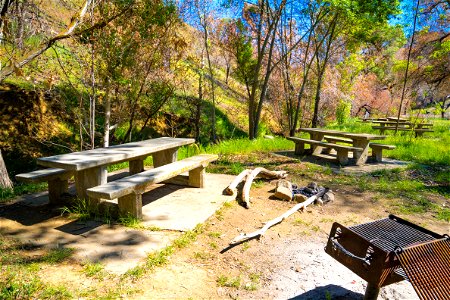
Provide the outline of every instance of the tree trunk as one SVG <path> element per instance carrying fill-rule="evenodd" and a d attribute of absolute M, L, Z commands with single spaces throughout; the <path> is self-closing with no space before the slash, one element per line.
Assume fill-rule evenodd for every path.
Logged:
<path fill-rule="evenodd" d="M 0 150 L 0 188 L 13 188 L 13 186 L 12 182 L 9 177 L 2 155 L 1 148 Z"/>
<path fill-rule="evenodd" d="M 396 135 L 398 130 L 399 125 L 399 121 L 401 114 L 402 107 L 404 99 L 407 81 L 409 68 L 410 61 L 411 57 L 411 53 L 414 41 L 415 35 L 416 26 L 417 18 L 419 11 L 420 0 L 417 0 L 414 18 L 412 35 L 411 40 L 411 42 L 409 46 L 407 58 L 407 62 L 405 72 L 403 86 L 400 104 L 397 117 L 397 122 L 396 122 L 394 135 Z M 406 110 L 406 104 L 405 106 L 405 112 Z"/>
<path fill-rule="evenodd" d="M 314 110 L 312 122 L 312 127 L 314 128 L 318 126 L 318 113 L 320 101 L 320 96 L 322 84 L 323 71 L 325 66 L 324 65 L 321 72 L 320 69 L 321 68 L 319 65 L 319 72 L 317 82 L 315 98 L 314 103 Z"/>
<path fill-rule="evenodd" d="M 109 146 L 110 127 L 111 107 L 111 100 L 109 94 L 109 81 L 107 78 L 107 85 L 105 91 L 106 91 L 105 96 L 105 101 L 104 105 L 105 113 L 104 135 L 103 140 L 103 144 L 104 148 Z"/>
<path fill-rule="evenodd" d="M 201 109 L 203 98 L 203 57 L 202 55 L 201 70 L 199 76 L 198 97 L 195 107 L 195 118 L 194 122 L 195 134 L 195 138 L 196 142 L 199 142 L 200 132 Z"/>
<path fill-rule="evenodd" d="M 0 44 L 3 42 L 4 38 L 4 27 L 6 16 L 8 9 L 11 4 L 13 0 L 0 0 Z M 2 66 L 0 64 L 0 70 Z"/>
<path fill-rule="evenodd" d="M 318 74 L 318 79 L 316 92 L 315 99 L 314 113 L 312 121 L 312 127 L 317 127 L 318 123 L 318 112 L 320 101 L 320 95 L 323 81 L 323 77 L 325 74 L 325 72 L 328 61 L 332 43 L 335 36 L 334 35 L 337 23 L 338 15 L 336 14 L 333 19 L 331 23 L 329 28 L 327 30 L 327 34 L 329 31 L 328 39 L 325 44 L 325 55 L 321 64 L 318 52 L 318 48 L 316 48 L 316 55 Z M 324 40 L 320 43 L 322 44 Z"/>
<path fill-rule="evenodd" d="M 216 116 L 215 107 L 216 109 L 215 100 L 215 85 L 213 71 L 211 62 L 210 57 L 208 41 L 209 41 L 207 24 L 206 23 L 206 16 L 204 16 L 205 23 L 202 24 L 204 32 L 204 43 L 206 54 L 208 64 L 208 68 L 210 79 L 212 98 L 212 121 L 211 119 L 212 124 L 211 135 L 211 139 L 212 143 L 216 143 L 216 131 L 215 126 L 216 120 Z"/>

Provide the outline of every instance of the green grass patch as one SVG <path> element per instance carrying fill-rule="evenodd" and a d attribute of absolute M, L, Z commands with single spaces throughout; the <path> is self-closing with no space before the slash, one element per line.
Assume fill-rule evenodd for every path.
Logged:
<path fill-rule="evenodd" d="M 58 285 L 57 286 L 44 283 L 37 274 L 41 269 L 43 264 L 57 264 L 65 260 L 72 255 L 73 250 L 69 248 L 50 249 L 44 256 L 30 258 L 25 252 L 34 248 L 30 245 L 23 244 L 18 241 L 6 237 L 0 236 L 0 263 L 1 267 L 0 286 L 0 299 L 68 299 L 73 298 L 67 287 Z"/>
<path fill-rule="evenodd" d="M 214 238 L 219 238 L 222 234 L 223 233 L 217 232 L 210 232 L 209 231 L 208 236 Z"/>
<path fill-rule="evenodd" d="M 241 278 L 240 276 L 234 277 L 229 277 L 224 275 L 220 275 L 216 280 L 217 284 L 221 287 L 226 287 L 239 288 L 241 284 Z"/>
<path fill-rule="evenodd" d="M 119 224 L 123 225 L 123 226 L 135 229 L 146 229 L 146 228 L 139 219 L 135 217 L 128 214 L 127 216 L 123 216 L 118 219 Z"/>
<path fill-rule="evenodd" d="M 15 185 L 13 189 L 7 188 L 0 188 L 0 203 L 5 202 L 14 198 L 21 195 L 35 193 L 47 190 L 48 186 L 46 182 L 42 183 L 22 184 L 19 184 Z"/>
<path fill-rule="evenodd" d="M 204 151 L 208 153 L 213 153 L 221 155 L 244 154 L 251 154 L 255 152 L 270 152 L 280 150 L 293 149 L 293 142 L 289 141 L 282 137 L 276 137 L 273 139 L 258 138 L 253 140 L 245 139 L 236 139 L 223 141 L 218 144 L 208 146 L 204 148 Z"/>
<path fill-rule="evenodd" d="M 154 269 L 155 268 L 163 265 L 167 263 L 168 262 L 168 258 L 174 253 L 174 248 L 173 246 L 169 246 L 160 251 L 155 252 L 151 254 L 147 257 L 145 266 L 150 269 Z"/>
<path fill-rule="evenodd" d="M 98 274 L 104 270 L 104 266 L 100 263 L 90 263 L 90 262 L 84 264 L 83 269 L 84 274 L 88 277 L 92 277 Z"/>
<path fill-rule="evenodd" d="M 61 262 L 65 260 L 71 256 L 73 254 L 74 250 L 73 248 L 54 248 L 56 249 L 51 249 L 42 259 L 42 261 L 51 264 L 56 264 Z"/>
<path fill-rule="evenodd" d="M 212 249 L 217 249 L 218 248 L 218 244 L 215 242 L 213 241 L 208 244 Z"/>
<path fill-rule="evenodd" d="M 78 198 L 69 206 L 64 206 L 61 210 L 61 215 L 67 214 L 71 218 L 82 220 L 87 220 L 94 217 L 98 216 L 99 214 L 98 208 L 90 205 L 88 200 L 83 198 L 83 199 Z"/>
<path fill-rule="evenodd" d="M 384 156 L 400 160 L 414 162 L 424 164 L 450 166 L 450 152 L 448 148 L 450 144 L 450 120 L 440 120 L 436 119 L 431 121 L 433 124 L 433 132 L 427 132 L 422 136 L 417 138 L 409 132 L 398 132 L 396 136 L 393 131 L 385 131 L 387 138 L 379 142 L 386 144 L 396 145 L 396 149 L 382 152 Z M 372 129 L 373 124 L 369 122 L 358 122 L 358 119 L 354 118 L 342 125 L 336 123 L 330 124 L 326 128 L 352 132 L 379 134 L 379 131 Z"/>

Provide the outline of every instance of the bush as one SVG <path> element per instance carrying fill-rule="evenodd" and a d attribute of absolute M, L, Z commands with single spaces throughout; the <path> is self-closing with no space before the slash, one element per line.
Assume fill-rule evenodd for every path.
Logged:
<path fill-rule="evenodd" d="M 351 103 L 341 99 L 336 109 L 336 119 L 338 124 L 341 125 L 347 122 L 347 121 L 350 117 L 351 107 Z"/>

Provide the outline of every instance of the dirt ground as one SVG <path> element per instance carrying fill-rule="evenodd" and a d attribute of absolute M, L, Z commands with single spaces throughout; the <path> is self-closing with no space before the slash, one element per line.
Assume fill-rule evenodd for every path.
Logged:
<path fill-rule="evenodd" d="M 273 198 L 273 190 L 277 181 L 258 182 L 251 190 L 251 209 L 246 209 L 234 201 L 224 206 L 204 223 L 202 232 L 195 241 L 185 248 L 176 250 L 164 266 L 149 270 L 139 277 L 127 277 L 106 273 L 88 278 L 83 272 L 83 266 L 78 261 L 70 260 L 55 266 L 42 267 L 38 274 L 44 282 L 54 285 L 66 285 L 76 297 L 87 298 L 109 297 L 113 298 L 154 299 L 170 298 L 211 299 L 225 298 L 244 299 L 362 299 L 367 283 L 323 251 L 333 222 L 338 222 L 347 226 L 386 217 L 391 213 L 397 213 L 388 202 L 392 201 L 370 192 L 360 192 L 356 187 L 327 184 L 327 177 L 318 173 L 315 179 L 319 184 L 330 187 L 335 192 L 335 200 L 325 205 L 311 205 L 305 211 L 295 213 L 283 222 L 273 227 L 259 240 L 255 239 L 233 247 L 229 246 L 230 241 L 241 233 L 250 233 L 260 228 L 265 222 L 282 214 L 296 204 L 278 200 Z M 411 285 L 405 281 L 382 288 L 379 299 L 418 299 Z M 449 223 L 437 220 L 430 214 L 401 216 L 415 223 L 442 234 L 450 232 Z M 284 163 L 289 164 L 289 170 L 300 170 L 306 167 L 303 163 L 280 159 L 277 169 L 283 169 Z M 306 185 L 311 179 L 291 172 L 289 179 L 300 186 Z M 39 255 L 39 249 L 27 253 L 27 255 Z M 437 199 L 437 201 L 448 202 L 448 199 Z"/>

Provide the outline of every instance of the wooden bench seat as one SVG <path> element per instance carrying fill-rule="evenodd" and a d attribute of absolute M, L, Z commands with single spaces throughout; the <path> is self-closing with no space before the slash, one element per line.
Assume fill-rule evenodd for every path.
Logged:
<path fill-rule="evenodd" d="M 372 129 L 378 129 L 382 131 L 385 130 L 395 130 L 396 127 L 394 126 L 372 126 Z M 398 130 L 405 131 L 410 131 L 414 129 L 410 127 L 406 127 L 399 125 Z"/>
<path fill-rule="evenodd" d="M 211 162 L 217 160 L 218 156 L 209 154 L 202 154 L 161 166 L 136 174 L 114 181 L 98 186 L 87 189 L 87 194 L 90 198 L 99 199 L 118 199 L 119 215 L 130 215 L 140 219 L 142 218 L 142 194 L 149 190 L 152 185 L 165 181 L 188 171 L 190 176 L 178 178 L 177 183 L 183 183 L 183 178 L 186 185 L 201 188 L 204 186 L 204 176 L 206 166 Z"/>
<path fill-rule="evenodd" d="M 413 131 L 415 131 L 416 138 L 418 136 L 422 136 L 424 132 L 433 132 L 435 131 L 429 128 L 417 128 Z"/>
<path fill-rule="evenodd" d="M 372 150 L 372 157 L 378 162 L 382 162 L 382 150 L 384 149 L 388 150 L 392 150 L 396 148 L 396 146 L 392 145 L 381 144 L 375 143 L 370 143 L 369 146 Z"/>
<path fill-rule="evenodd" d="M 306 154 L 309 149 L 305 149 L 305 144 L 311 144 L 310 154 L 317 155 L 322 151 L 322 148 L 328 148 L 335 149 L 337 153 L 337 158 L 340 164 L 344 165 L 348 164 L 348 152 L 352 151 L 355 153 L 362 153 L 363 149 L 359 147 L 355 147 L 351 146 L 341 145 L 334 143 L 330 143 L 314 140 L 306 139 L 295 137 L 289 137 L 287 138 L 295 143 L 295 155 L 301 155 Z M 358 156 L 357 154 L 353 156 Z"/>
<path fill-rule="evenodd" d="M 400 131 L 413 131 L 415 132 L 415 136 L 422 136 L 424 132 L 434 132 L 432 129 L 428 128 L 417 128 L 405 127 L 401 127 L 399 126 L 397 130 Z M 396 127 L 394 126 L 372 126 L 372 129 L 379 129 L 381 134 L 384 134 L 384 131 L 387 130 L 395 130 Z"/>
<path fill-rule="evenodd" d="M 73 172 L 62 169 L 56 168 L 49 168 L 47 169 L 38 170 L 27 173 L 18 174 L 15 176 L 16 180 L 23 182 L 29 183 L 33 183 L 48 182 L 48 188 L 49 202 L 52 204 L 56 204 L 62 194 L 68 192 L 68 181 L 74 174 Z"/>

